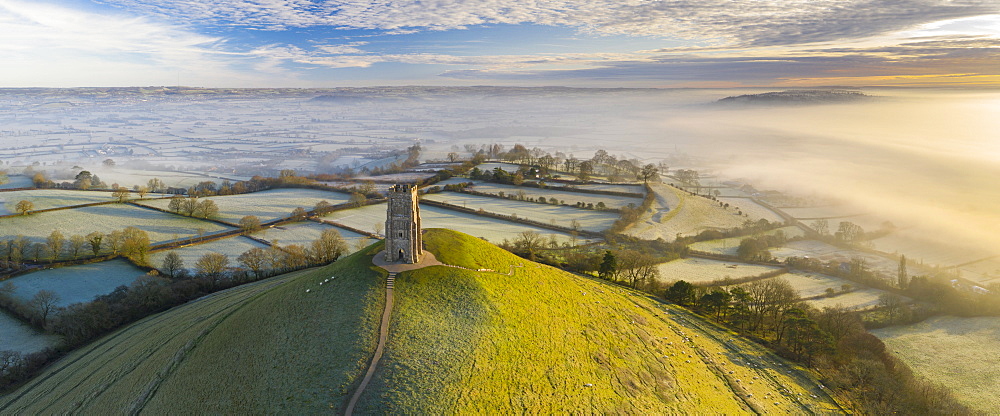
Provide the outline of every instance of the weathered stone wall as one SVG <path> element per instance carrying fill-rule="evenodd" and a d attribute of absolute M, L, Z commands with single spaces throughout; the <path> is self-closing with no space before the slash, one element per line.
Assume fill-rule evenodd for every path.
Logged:
<path fill-rule="evenodd" d="M 386 234 L 386 243 L 385 260 L 388 262 L 419 263 L 422 253 L 422 239 L 417 189 L 416 185 L 398 184 L 390 188 L 388 192 L 387 218 L 385 226 Z"/>

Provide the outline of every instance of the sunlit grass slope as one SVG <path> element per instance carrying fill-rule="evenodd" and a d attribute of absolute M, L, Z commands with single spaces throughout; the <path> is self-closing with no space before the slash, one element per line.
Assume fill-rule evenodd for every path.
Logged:
<path fill-rule="evenodd" d="M 339 412 L 352 385 L 363 372 L 374 350 L 380 312 L 384 301 L 384 271 L 374 269 L 369 259 L 380 243 L 329 266 L 286 275 L 212 295 L 146 319 L 110 335 L 65 357 L 23 388 L 0 399 L 0 414 L 60 414 L 64 413 L 111 414 L 138 413 L 153 414 L 294 414 Z M 319 285 L 320 281 L 336 275 L 328 284 Z"/>
<path fill-rule="evenodd" d="M 500 273 L 482 272 L 439 266 L 403 273 L 397 277 L 394 310 L 386 356 L 358 407 L 362 413 L 416 414 L 563 413 L 693 414 L 798 413 L 836 411 L 836 407 L 809 376 L 753 345 L 678 309 L 666 306 L 624 289 L 572 275 L 556 269 L 525 261 L 478 239 L 448 230 L 427 230 L 424 244 L 441 262 L 473 269 L 492 269 Z"/>

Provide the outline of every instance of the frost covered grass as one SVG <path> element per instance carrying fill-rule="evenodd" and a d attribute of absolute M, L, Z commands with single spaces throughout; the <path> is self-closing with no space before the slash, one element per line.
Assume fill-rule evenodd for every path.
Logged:
<path fill-rule="evenodd" d="M 867 309 L 877 306 L 879 302 L 879 296 L 886 293 L 877 289 L 865 287 L 853 289 L 849 292 L 836 295 L 832 297 L 823 297 L 807 301 L 809 304 L 819 309 L 838 306 L 854 310 Z M 852 286 L 857 287 L 858 285 L 852 283 Z M 909 301 L 908 297 L 903 299 Z"/>
<path fill-rule="evenodd" d="M 872 330 L 898 357 L 912 368 L 917 375 L 930 379 L 950 389 L 963 404 L 987 414 L 995 414 L 1000 408 L 1000 320 L 994 317 L 981 317 L 967 318 L 948 316 L 937 316 L 915 324 Z"/>
<path fill-rule="evenodd" d="M 59 296 L 58 306 L 67 306 L 75 303 L 92 301 L 94 297 L 112 292 L 116 288 L 123 285 L 127 286 L 146 273 L 124 260 L 113 260 L 104 262 L 49 269 L 17 276 L 6 281 L 12 283 L 15 287 L 14 295 L 26 301 L 30 300 L 34 296 L 41 290 L 48 290 Z"/>
<path fill-rule="evenodd" d="M 28 325 L 15 318 L 4 311 L 0 310 L 0 344 L 0 351 L 10 350 L 25 354 L 35 352 L 45 348 L 54 346 L 58 341 L 59 337 L 42 333 Z"/>
<path fill-rule="evenodd" d="M 348 253 L 354 252 L 356 243 L 360 240 L 367 239 L 370 244 L 376 241 L 363 235 L 340 228 L 315 222 L 308 221 L 306 222 L 300 222 L 262 230 L 252 235 L 283 246 L 294 244 L 301 245 L 307 247 L 314 241 L 318 239 L 323 231 L 329 229 L 336 230 L 344 239 L 349 249 Z"/>
<path fill-rule="evenodd" d="M 689 245 L 690 249 L 723 255 L 736 256 L 738 248 L 742 240 L 752 236 L 736 237 L 698 242 Z M 800 227 L 789 226 L 755 235 L 772 235 L 780 231 L 784 233 L 787 238 L 799 237 L 805 235 Z"/>
<path fill-rule="evenodd" d="M 679 235 L 683 236 L 694 235 L 707 229 L 726 229 L 741 226 L 748 217 L 737 215 L 735 208 L 726 209 L 719 206 L 717 202 L 701 197 L 690 195 L 667 185 L 656 184 L 651 186 L 655 194 L 656 200 L 650 211 L 634 226 L 625 231 L 630 235 L 640 238 L 653 240 L 659 238 L 669 241 L 673 240 Z"/>
<path fill-rule="evenodd" d="M 717 199 L 721 202 L 730 204 L 731 209 L 736 207 L 750 218 L 757 219 L 765 219 L 771 222 L 775 222 L 782 223 L 784 220 L 779 214 L 772 210 L 759 204 L 750 198 L 736 198 L 718 197 Z"/>
<path fill-rule="evenodd" d="M 729 278 L 736 279 L 759 275 L 780 269 L 780 267 L 774 266 L 757 265 L 697 258 L 692 257 L 671 261 L 657 265 L 660 275 L 660 281 L 670 282 L 683 280 L 693 284 L 710 282 Z"/>
<path fill-rule="evenodd" d="M 518 217 L 569 228 L 574 220 L 580 224 L 580 229 L 598 232 L 609 228 L 620 216 L 616 213 L 568 207 L 564 206 L 512 200 L 449 192 L 424 195 L 422 198 L 427 200 L 443 202 L 458 206 L 477 210 L 481 209 L 488 212 L 506 215 L 514 215 Z"/>
<path fill-rule="evenodd" d="M 212 242 L 167 250 L 158 251 L 149 255 L 150 264 L 155 267 L 160 267 L 167 253 L 173 252 L 179 255 L 186 269 L 192 270 L 199 258 L 208 253 L 217 253 L 225 255 L 229 258 L 229 266 L 234 267 L 238 266 L 238 258 L 241 254 L 254 248 L 267 248 L 266 245 L 241 236 L 236 236 Z"/>
<path fill-rule="evenodd" d="M 32 202 L 34 210 L 38 210 L 99 202 L 109 202 L 114 201 L 111 192 L 44 189 L 46 190 L 32 190 L 5 192 L 0 192 L 0 215 L 13 214 L 17 213 L 15 207 L 18 202 L 24 200 Z"/>
<path fill-rule="evenodd" d="M 448 228 L 498 243 L 505 239 L 513 241 L 522 231 L 537 231 L 547 241 L 552 235 L 561 243 L 571 240 L 571 235 L 563 233 L 516 223 L 424 205 L 421 205 L 422 227 L 427 228 Z M 384 224 L 386 216 L 386 208 L 384 204 L 374 205 L 335 212 L 329 215 L 325 219 L 363 230 L 373 230 L 376 223 Z M 578 238 L 576 243 L 583 243 L 590 240 L 583 238 Z"/>
<path fill-rule="evenodd" d="M 198 235 L 200 231 L 205 234 L 231 229 L 222 225 L 208 221 L 179 216 L 124 204 L 113 204 L 42 213 L 0 219 L 0 238 L 11 239 L 18 235 L 23 235 L 36 242 L 42 242 L 55 230 L 60 230 L 65 236 L 78 235 L 85 235 L 95 231 L 107 233 L 133 226 L 148 232 L 153 243 L 182 239 Z"/>
<path fill-rule="evenodd" d="M 317 203 L 324 200 L 333 205 L 347 202 L 351 196 L 343 193 L 329 191 L 306 189 L 275 189 L 266 191 L 236 195 L 209 197 L 207 199 L 213 200 L 219 208 L 218 218 L 225 221 L 236 223 L 245 216 L 254 215 L 264 221 L 288 217 L 295 208 L 301 207 L 307 210 L 312 210 Z M 168 209 L 169 200 L 158 200 L 144 203 L 162 209 Z"/>
<path fill-rule="evenodd" d="M 152 414 L 240 414 L 283 413 L 296 414 L 343 413 L 342 405 L 354 381 L 361 375 L 374 349 L 384 296 L 384 272 L 373 270 L 371 252 L 327 266 L 279 276 L 210 295 L 144 319 L 74 351 L 14 393 L 0 397 L 0 414 L 104 413 L 137 408 Z M 317 283 L 335 275 L 328 285 Z"/>
<path fill-rule="evenodd" d="M 508 196 L 517 195 L 522 192 L 528 197 L 535 198 L 544 197 L 547 201 L 553 198 L 572 206 L 579 202 L 596 205 L 602 202 L 609 208 L 621 208 L 629 205 L 640 206 L 643 198 L 636 198 L 575 192 L 567 191 L 497 184 L 479 181 L 472 181 L 476 184 L 470 190 L 497 195 L 501 193 Z M 641 186 L 634 192 L 641 194 L 645 192 Z M 561 186 L 561 184 L 553 182 L 552 186 Z"/>

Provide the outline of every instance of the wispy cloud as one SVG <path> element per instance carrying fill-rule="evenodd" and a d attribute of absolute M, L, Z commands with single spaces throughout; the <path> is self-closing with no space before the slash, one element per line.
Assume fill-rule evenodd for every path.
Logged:
<path fill-rule="evenodd" d="M 458 29 L 485 24 L 531 24 L 572 27 L 591 33 L 701 39 L 707 39 L 729 45 L 779 45 L 864 37 L 913 27 L 923 23 L 1000 12 L 1000 5 L 991 0 L 794 0 L 760 1 L 704 0 L 537 0 L 528 2 L 516 0 L 450 0 L 432 1 L 352 0 L 327 1 L 295 0 L 164 0 L 153 3 L 137 0 L 103 0 L 109 4 L 131 11 L 204 24 L 237 25 L 273 28 L 327 26 L 350 29 L 377 29 L 391 31 L 438 30 Z"/>
<path fill-rule="evenodd" d="M 245 80 L 252 77 L 232 69 L 231 65 L 238 56 L 224 51 L 224 39 L 197 33 L 172 25 L 153 22 L 148 19 L 131 16 L 89 13 L 62 7 L 22 1 L 0 0 L 0 55 L 4 56 L 4 64 L 0 69 L 4 85 L 121 85 L 123 81 L 145 86 L 158 80 L 161 84 L 174 84 L 179 76 L 189 76 L 196 71 L 212 75 L 198 77 L 203 80 L 207 78 L 219 80 L 234 77 Z"/>

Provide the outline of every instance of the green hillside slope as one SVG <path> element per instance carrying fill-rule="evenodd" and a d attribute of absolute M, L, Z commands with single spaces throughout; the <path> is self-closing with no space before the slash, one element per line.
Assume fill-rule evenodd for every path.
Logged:
<path fill-rule="evenodd" d="M 0 414 L 47 414 L 73 412 L 92 414 L 115 414 L 138 411 L 149 414 L 225 413 L 230 414 L 288 413 L 299 414 L 339 408 L 355 379 L 362 373 L 374 348 L 379 314 L 383 305 L 385 272 L 371 268 L 370 254 L 365 251 L 323 268 L 289 274 L 218 293 L 146 319 L 110 335 L 65 357 L 23 388 L 0 399 Z M 317 284 L 330 276 L 337 276 L 326 285 Z"/>
<path fill-rule="evenodd" d="M 364 413 L 551 413 L 708 414 L 837 412 L 838 408 L 811 378 L 751 343 L 742 340 L 683 311 L 650 300 L 640 294 L 520 259 L 483 241 L 447 230 L 428 230 L 424 244 L 443 262 L 476 270 L 484 268 L 500 272 L 492 273 L 437 266 L 399 274 L 396 281 L 396 302 L 386 356 L 358 407 Z"/>
<path fill-rule="evenodd" d="M 427 230 L 424 245 L 443 262 L 464 268 L 437 266 L 398 274 L 387 352 L 358 406 L 358 414 L 567 413 L 734 414 L 825 413 L 839 410 L 811 377 L 754 345 L 685 312 L 627 290 L 520 259 L 481 240 L 448 230 Z M 370 265 L 379 243 L 327 267 L 290 274 L 210 296 L 136 323 L 65 357 L 23 388 L 0 399 L 0 414 L 42 414 L 61 413 L 108 414 L 131 413 L 160 414 L 222 413 L 340 414 L 374 351 L 385 294 L 385 272 Z"/>

